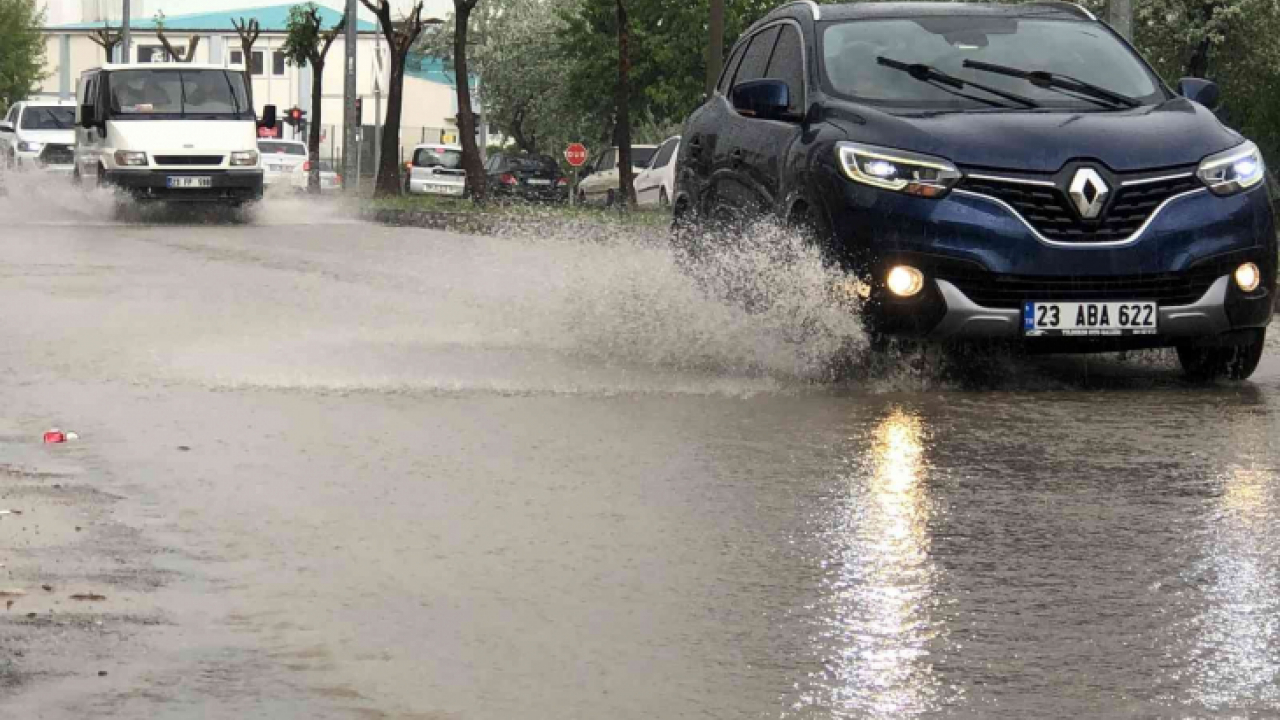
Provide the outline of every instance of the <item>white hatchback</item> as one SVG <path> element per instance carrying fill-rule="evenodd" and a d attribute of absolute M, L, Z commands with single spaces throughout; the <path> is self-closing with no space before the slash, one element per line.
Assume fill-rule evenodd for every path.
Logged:
<path fill-rule="evenodd" d="M 299 141 L 283 140 L 259 140 L 258 145 L 264 177 L 264 184 L 268 187 L 288 187 L 291 183 L 294 174 L 307 160 L 308 153 L 305 143 Z"/>
<path fill-rule="evenodd" d="M 577 194 L 579 203 L 599 203 L 608 206 L 613 206 L 620 185 L 618 165 L 618 148 L 614 146 L 605 150 L 599 155 L 585 168 L 586 176 L 578 183 Z M 650 162 L 658 146 L 648 145 L 633 145 L 631 157 L 633 168 L 633 177 L 641 172 Z"/>
<path fill-rule="evenodd" d="M 451 145 L 425 144 L 415 146 L 411 162 L 406 165 L 405 189 L 408 194 L 426 194 L 461 197 L 465 194 L 466 173 L 462 166 L 462 147 Z"/>
<path fill-rule="evenodd" d="M 14 104 L 0 122 L 0 165 L 16 169 L 36 169 L 70 174 L 74 167 L 75 123 L 75 103 L 71 101 L 28 101 Z"/>
<path fill-rule="evenodd" d="M 652 206 L 669 207 L 674 191 L 676 164 L 675 160 L 679 149 L 681 136 L 675 136 L 666 140 L 659 146 L 650 163 L 634 180 L 638 206 Z"/>

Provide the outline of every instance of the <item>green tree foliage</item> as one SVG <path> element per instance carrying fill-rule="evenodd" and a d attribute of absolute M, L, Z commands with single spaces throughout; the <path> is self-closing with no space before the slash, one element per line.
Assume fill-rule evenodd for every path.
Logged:
<path fill-rule="evenodd" d="M 295 66 L 310 66 L 312 70 L 310 123 L 308 137 L 308 149 L 311 166 L 308 181 L 308 192 L 320 193 L 319 150 L 322 121 L 322 99 L 323 77 L 327 55 L 337 37 L 343 30 L 346 18 L 345 13 L 332 28 L 324 29 L 319 7 L 313 1 L 290 7 L 287 23 L 287 35 L 283 49 L 287 62 Z"/>
<path fill-rule="evenodd" d="M 6 112 L 11 104 L 24 99 L 34 92 L 44 76 L 45 43 L 40 31 L 43 21 L 43 13 L 34 0 L 0 0 L 0 113 Z"/>

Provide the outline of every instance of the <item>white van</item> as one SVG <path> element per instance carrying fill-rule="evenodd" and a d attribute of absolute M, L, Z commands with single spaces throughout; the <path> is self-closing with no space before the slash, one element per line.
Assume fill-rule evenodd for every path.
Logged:
<path fill-rule="evenodd" d="M 276 107 L 267 105 L 260 123 L 246 97 L 243 68 L 189 63 L 150 64 L 108 65 L 84 72 L 79 79 L 74 178 L 117 188 L 138 200 L 197 201 L 238 205 L 263 198 L 263 175 L 257 143 L 258 127 L 276 127 Z"/>

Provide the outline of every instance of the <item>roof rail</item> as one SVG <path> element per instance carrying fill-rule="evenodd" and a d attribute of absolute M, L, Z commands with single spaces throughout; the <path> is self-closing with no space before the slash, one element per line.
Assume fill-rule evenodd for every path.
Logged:
<path fill-rule="evenodd" d="M 1098 19 L 1090 10 L 1077 3 L 1066 0 L 1032 0 L 1034 1 L 1021 3 L 1024 6 L 1030 6 L 1053 7 L 1071 13 L 1088 20 L 1096 22 Z"/>
<path fill-rule="evenodd" d="M 814 21 L 817 21 L 821 19 L 821 15 L 819 5 L 813 0 L 795 0 L 775 8 L 775 11 L 784 9 L 796 5 L 805 5 L 809 6 Z"/>

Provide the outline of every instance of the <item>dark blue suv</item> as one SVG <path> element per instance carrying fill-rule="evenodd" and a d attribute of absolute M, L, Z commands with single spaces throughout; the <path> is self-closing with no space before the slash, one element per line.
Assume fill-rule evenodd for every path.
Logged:
<path fill-rule="evenodd" d="M 674 203 L 678 227 L 697 227 L 766 213 L 811 230 L 829 258 L 848 272 L 847 288 L 864 299 L 868 319 L 877 334 L 931 339 L 1012 338 L 1031 351 L 1097 351 L 1175 346 L 1189 376 L 1248 378 L 1261 358 L 1276 293 L 1276 235 L 1266 171 L 1258 147 L 1224 125 L 1211 113 L 1219 90 L 1206 80 L 1187 79 L 1173 93 L 1123 38 L 1078 5 L 1057 2 L 1016 4 L 882 3 L 831 5 L 797 2 L 777 8 L 747 31 L 733 48 L 715 93 L 686 121 Z"/>

